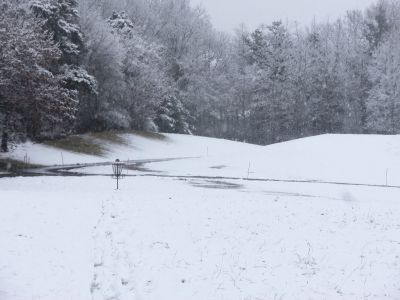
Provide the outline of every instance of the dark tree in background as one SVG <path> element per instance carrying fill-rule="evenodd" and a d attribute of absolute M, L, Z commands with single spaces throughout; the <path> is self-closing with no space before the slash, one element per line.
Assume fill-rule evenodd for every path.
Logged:
<path fill-rule="evenodd" d="M 155 122 L 161 132 L 174 133 L 180 133 L 191 134 L 190 127 L 188 123 L 190 119 L 189 113 L 183 106 L 181 102 L 177 98 L 173 96 L 169 96 L 163 100 L 157 112 L 157 116 Z"/>
<path fill-rule="evenodd" d="M 8 149 L 8 134 L 5 132 L 3 132 L 1 140 L 1 152 L 6 152 L 10 151 Z"/>

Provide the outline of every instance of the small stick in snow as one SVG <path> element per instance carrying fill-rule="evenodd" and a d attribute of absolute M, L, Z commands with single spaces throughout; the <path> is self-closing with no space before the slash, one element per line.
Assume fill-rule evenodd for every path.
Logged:
<path fill-rule="evenodd" d="M 389 168 L 387 168 L 386 171 L 386 186 L 388 186 L 388 178 Z"/>

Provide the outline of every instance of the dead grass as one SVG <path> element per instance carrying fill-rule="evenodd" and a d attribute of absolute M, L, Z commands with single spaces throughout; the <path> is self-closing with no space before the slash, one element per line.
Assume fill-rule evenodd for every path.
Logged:
<path fill-rule="evenodd" d="M 154 140 L 165 140 L 168 138 L 164 135 L 159 133 L 147 132 L 132 130 L 127 130 L 123 131 L 114 131 L 91 133 L 83 136 L 77 135 L 70 136 L 62 139 L 51 141 L 47 141 L 43 144 L 50 146 L 72 152 L 91 155 L 100 156 L 105 156 L 107 149 L 105 145 L 102 145 L 101 141 L 106 141 L 115 144 L 120 145 L 129 146 L 129 142 L 125 138 L 120 135 L 123 134 L 131 134 Z"/>
<path fill-rule="evenodd" d="M 38 165 L 27 163 L 23 163 L 25 162 L 9 159 L 0 159 L 0 171 L 13 172 L 15 172 L 26 169 L 30 169 L 44 167 L 40 165 Z"/>
<path fill-rule="evenodd" d="M 62 139 L 44 142 L 44 144 L 50 146 L 72 152 L 85 154 L 99 156 L 104 156 L 106 151 L 106 150 L 103 146 L 99 144 L 93 139 L 87 138 L 88 137 L 73 135 L 75 136 L 70 136 Z"/>
<path fill-rule="evenodd" d="M 123 132 L 125 133 L 137 135 L 142 137 L 157 140 L 165 140 L 168 138 L 164 135 L 159 133 L 151 132 L 138 131 L 134 130 L 130 130 L 130 131 Z"/>
<path fill-rule="evenodd" d="M 111 131 L 109 132 L 104 132 L 90 133 L 90 136 L 96 139 L 98 139 L 110 142 L 116 144 L 121 145 L 125 145 L 125 146 L 129 145 L 129 144 L 126 139 L 125 139 L 119 135 L 122 132 Z"/>

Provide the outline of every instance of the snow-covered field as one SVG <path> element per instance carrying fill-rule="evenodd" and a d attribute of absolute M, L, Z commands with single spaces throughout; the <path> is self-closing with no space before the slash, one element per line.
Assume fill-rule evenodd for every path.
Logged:
<path fill-rule="evenodd" d="M 46 299 L 51 300 L 108 299 L 201 300 L 228 299 L 258 300 L 263 299 L 400 299 L 400 188 L 384 187 L 388 170 L 388 185 L 400 185 L 400 137 L 325 135 L 264 147 L 198 137 L 170 135 L 164 140 L 145 139 L 139 136 L 125 135 L 129 145 L 109 145 L 110 152 L 103 158 L 63 152 L 64 163 L 98 162 L 116 159 L 145 159 L 186 158 L 142 165 L 144 169 L 128 171 L 130 176 L 122 180 L 120 192 L 115 190 L 115 181 L 105 176 L 67 177 L 0 178 L 0 300 Z M 28 143 L 13 154 L 14 159 L 28 154 L 32 163 L 60 164 L 60 150 Z M 110 173 L 110 166 L 86 168 L 87 173 Z M 281 179 L 285 181 L 247 181 L 251 179 Z M 333 183 L 354 183 L 367 185 L 346 185 Z M 326 181 L 331 183 L 317 183 L 312 181 Z"/>

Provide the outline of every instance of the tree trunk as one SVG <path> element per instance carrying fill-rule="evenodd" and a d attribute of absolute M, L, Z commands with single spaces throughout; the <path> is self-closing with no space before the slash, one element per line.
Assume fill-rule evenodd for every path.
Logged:
<path fill-rule="evenodd" d="M 1 152 L 8 152 L 8 135 L 5 131 L 2 135 L 1 144 Z"/>

